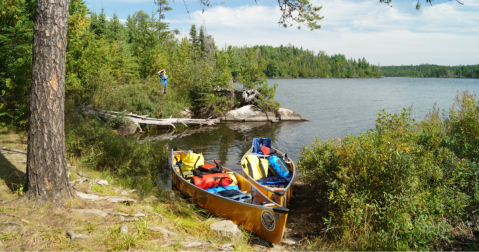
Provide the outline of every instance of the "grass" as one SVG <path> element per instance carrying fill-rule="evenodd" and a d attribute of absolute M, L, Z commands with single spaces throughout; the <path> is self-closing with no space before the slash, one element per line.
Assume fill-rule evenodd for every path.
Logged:
<path fill-rule="evenodd" d="M 66 200 L 61 208 L 54 208 L 48 205 L 35 206 L 30 203 L 12 206 L 0 206 L 0 223 L 13 222 L 20 224 L 21 228 L 0 225 L 0 240 L 4 245 L 0 250 L 131 250 L 186 250 L 181 245 L 181 241 L 206 240 L 213 241 L 210 245 L 194 250 L 216 250 L 224 244 L 234 243 L 236 249 L 251 250 L 247 239 L 232 240 L 221 237 L 210 230 L 209 225 L 218 219 L 205 211 L 184 200 L 171 190 L 160 187 L 154 187 L 150 190 L 144 191 L 139 190 L 132 192 L 131 179 L 117 177 L 108 170 L 98 171 L 93 169 L 79 159 L 75 158 L 69 158 L 70 181 L 81 178 L 79 174 L 92 180 L 97 179 L 106 179 L 110 184 L 105 186 L 93 185 L 90 189 L 95 193 L 102 196 L 120 195 L 121 191 L 128 191 L 128 197 L 138 200 L 132 205 L 117 204 L 106 201 L 89 201 L 78 198 Z M 16 199 L 20 196 L 11 185 L 25 174 L 25 164 L 18 160 L 25 160 L 25 155 L 9 154 L 2 150 L 0 156 L 0 165 L 9 169 L 0 169 L 0 197 L 4 202 Z M 69 211 L 69 209 L 81 209 L 101 209 L 107 212 L 119 212 L 129 214 L 143 213 L 147 217 L 141 218 L 136 222 L 126 222 L 129 231 L 127 235 L 120 233 L 120 217 L 112 215 L 105 217 L 89 216 Z M 26 143 L 21 141 L 22 135 L 3 129 L 0 132 L 0 146 L 10 142 L 9 148 L 26 151 Z M 165 239 L 162 234 L 147 230 L 150 225 L 163 227 L 179 235 Z M 89 235 L 88 239 L 79 239 L 71 242 L 66 233 L 69 229 L 76 233 Z M 88 182 L 74 186 L 77 190 L 85 192 L 88 190 Z M 163 219 L 153 213 L 162 214 Z"/>

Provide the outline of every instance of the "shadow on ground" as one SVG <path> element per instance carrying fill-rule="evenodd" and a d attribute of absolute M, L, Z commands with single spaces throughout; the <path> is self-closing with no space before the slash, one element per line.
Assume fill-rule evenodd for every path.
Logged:
<path fill-rule="evenodd" d="M 6 157 L 6 155 L 16 155 L 18 153 L 6 150 L 2 150 L 0 153 L 0 178 L 5 184 L 12 192 L 23 191 L 25 183 L 24 184 L 25 173 L 14 166 Z"/>

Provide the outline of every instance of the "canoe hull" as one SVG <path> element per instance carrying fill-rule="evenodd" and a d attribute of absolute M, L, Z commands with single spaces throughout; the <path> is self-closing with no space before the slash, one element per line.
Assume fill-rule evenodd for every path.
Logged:
<path fill-rule="evenodd" d="M 280 206 L 269 207 L 239 202 L 213 194 L 201 189 L 190 183 L 178 174 L 177 170 L 172 164 L 172 179 L 173 184 L 182 194 L 196 202 L 199 206 L 208 210 L 219 217 L 227 218 L 236 224 L 241 225 L 247 230 L 252 232 L 270 242 L 275 243 L 281 242 L 286 224 L 288 213 L 280 210 L 285 208 L 275 208 Z M 253 203 L 259 204 L 261 202 L 273 203 L 247 180 L 236 174 L 238 185 L 241 191 L 247 191 L 254 195 L 253 199 Z M 172 152 L 172 163 L 175 164 L 174 157 L 174 152 Z M 227 172 L 232 172 L 226 169 Z"/>

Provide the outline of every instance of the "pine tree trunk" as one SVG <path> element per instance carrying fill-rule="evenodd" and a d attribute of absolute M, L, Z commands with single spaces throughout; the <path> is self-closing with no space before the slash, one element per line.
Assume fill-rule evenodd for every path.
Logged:
<path fill-rule="evenodd" d="M 69 7 L 69 0 L 37 0 L 34 28 L 32 72 L 30 103 L 30 116 L 28 138 L 27 170 L 28 190 L 26 195 L 30 199 L 34 198 L 44 200 L 59 202 L 72 196 L 72 192 L 68 182 L 67 165 L 65 151 L 64 116 L 66 50 Z"/>

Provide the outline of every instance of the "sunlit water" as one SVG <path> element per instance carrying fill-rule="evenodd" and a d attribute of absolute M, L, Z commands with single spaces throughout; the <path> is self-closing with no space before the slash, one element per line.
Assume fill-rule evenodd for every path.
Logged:
<path fill-rule="evenodd" d="M 278 79 L 269 81 L 278 83 L 276 99 L 285 107 L 299 113 L 309 121 L 306 122 L 260 123 L 245 123 L 239 122 L 222 124 L 214 128 L 190 129 L 177 137 L 173 134 L 167 136 L 171 139 L 163 141 L 184 150 L 191 150 L 202 152 L 207 160 L 217 159 L 226 167 L 240 172 L 239 161 L 245 151 L 251 147 L 253 137 L 268 137 L 272 139 L 274 147 L 286 153 L 296 162 L 299 158 L 299 153 L 303 145 L 310 146 L 315 136 L 324 141 L 337 136 L 342 137 L 346 134 L 352 134 L 357 135 L 370 129 L 374 128 L 377 115 L 383 109 L 390 113 L 399 113 L 402 109 L 413 106 L 412 113 L 415 118 L 422 119 L 435 104 L 446 111 L 453 105 L 455 94 L 467 90 L 475 92 L 479 91 L 479 79 L 435 79 L 413 78 L 383 78 L 381 79 Z"/>

